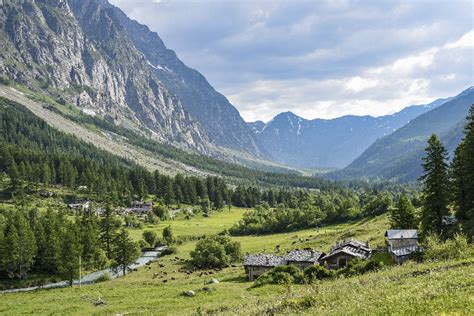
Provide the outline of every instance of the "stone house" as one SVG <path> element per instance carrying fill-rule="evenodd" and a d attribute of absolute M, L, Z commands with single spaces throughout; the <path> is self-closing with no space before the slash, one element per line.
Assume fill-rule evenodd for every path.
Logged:
<path fill-rule="evenodd" d="M 287 265 L 294 265 L 303 270 L 308 267 L 314 265 L 319 264 L 320 259 L 326 254 L 309 249 L 305 249 L 303 250 L 294 250 L 288 253 L 285 258 Z"/>
<path fill-rule="evenodd" d="M 360 242 L 356 240 L 350 240 L 346 241 L 338 242 L 335 246 L 331 248 L 330 252 L 321 259 L 325 264 L 327 268 L 332 269 L 337 269 L 341 268 L 346 267 L 349 261 L 357 258 L 364 259 L 368 259 L 372 256 L 372 251 L 367 244 Z"/>
<path fill-rule="evenodd" d="M 87 212 L 89 209 L 90 205 L 90 201 L 86 199 L 77 199 L 68 204 L 68 208 L 69 208 L 73 210 L 82 210 L 83 212 Z"/>
<path fill-rule="evenodd" d="M 153 210 L 153 202 L 134 201 L 131 203 L 131 207 L 126 209 L 126 213 L 134 213 L 138 215 L 143 215 Z"/>
<path fill-rule="evenodd" d="M 253 281 L 261 275 L 275 267 L 280 266 L 286 265 L 285 257 L 268 254 L 249 254 L 244 257 L 243 264 L 249 281 Z"/>
<path fill-rule="evenodd" d="M 391 256 L 397 263 L 401 264 L 409 258 L 412 253 L 418 252 L 423 250 L 418 243 L 418 235 L 416 229 L 392 229 L 386 231 L 385 236 L 387 239 L 388 251 Z"/>

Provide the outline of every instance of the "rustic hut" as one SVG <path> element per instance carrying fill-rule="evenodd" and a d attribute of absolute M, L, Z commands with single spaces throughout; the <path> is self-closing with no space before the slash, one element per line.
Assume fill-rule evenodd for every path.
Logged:
<path fill-rule="evenodd" d="M 277 266 L 281 266 L 286 264 L 285 257 L 268 254 L 250 254 L 245 256 L 243 265 L 248 276 L 248 281 L 254 281 L 259 276 L 263 274 L 269 270 Z"/>
<path fill-rule="evenodd" d="M 422 248 L 418 244 L 418 235 L 416 229 L 392 229 L 386 231 L 385 235 L 387 239 L 388 247 L 388 252 L 397 263 L 401 264 L 409 258 L 411 254 L 417 252 L 422 251 Z"/>
<path fill-rule="evenodd" d="M 311 249 L 306 249 L 302 250 L 294 250 L 288 253 L 286 257 L 286 265 L 294 265 L 300 268 L 300 269 L 304 269 L 310 266 L 314 265 L 319 264 L 319 260 L 326 254 L 319 252 L 315 251 Z"/>
<path fill-rule="evenodd" d="M 326 265 L 330 269 L 336 269 L 345 267 L 350 260 L 357 258 L 363 259 L 367 259 L 371 257 L 372 251 L 367 244 L 360 242 L 356 240 L 347 240 L 349 241 L 338 242 L 331 250 L 327 255 L 322 258 L 322 260 Z"/>

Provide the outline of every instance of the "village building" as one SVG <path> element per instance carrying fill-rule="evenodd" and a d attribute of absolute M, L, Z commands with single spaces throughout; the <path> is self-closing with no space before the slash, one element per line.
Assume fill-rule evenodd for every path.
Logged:
<path fill-rule="evenodd" d="M 442 217 L 442 225 L 447 226 L 452 226 L 457 224 L 458 222 L 457 218 L 455 216 L 451 215 L 447 215 Z"/>
<path fill-rule="evenodd" d="M 409 259 L 410 255 L 423 250 L 418 243 L 418 235 L 416 229 L 392 229 L 387 231 L 385 235 L 387 239 L 388 247 L 388 251 L 391 256 L 396 262 L 400 264 Z"/>
<path fill-rule="evenodd" d="M 275 267 L 280 266 L 286 265 L 285 257 L 268 254 L 249 254 L 244 257 L 243 265 L 248 276 L 248 281 L 253 281 L 261 275 Z"/>
<path fill-rule="evenodd" d="M 42 192 L 41 191 L 40 196 L 44 198 L 48 198 L 53 197 L 54 193 L 50 191 L 44 191 L 46 192 Z"/>
<path fill-rule="evenodd" d="M 287 265 L 294 265 L 303 270 L 308 267 L 314 265 L 319 264 L 320 259 L 326 254 L 309 249 L 305 249 L 303 250 L 294 250 L 288 253 L 285 258 Z"/>
<path fill-rule="evenodd" d="M 68 208 L 69 208 L 73 210 L 81 210 L 84 212 L 88 211 L 90 206 L 90 201 L 86 199 L 77 199 L 70 203 L 68 204 Z"/>
<path fill-rule="evenodd" d="M 134 201 L 131 203 L 131 207 L 126 209 L 126 213 L 134 213 L 138 215 L 143 215 L 153 210 L 153 202 Z"/>
<path fill-rule="evenodd" d="M 357 258 L 364 259 L 368 259 L 371 257 L 372 251 L 367 244 L 360 242 L 356 240 L 347 240 L 349 241 L 338 242 L 331 250 L 327 255 L 322 258 L 326 265 L 330 269 L 337 269 L 341 268 L 346 267 L 349 261 Z"/>

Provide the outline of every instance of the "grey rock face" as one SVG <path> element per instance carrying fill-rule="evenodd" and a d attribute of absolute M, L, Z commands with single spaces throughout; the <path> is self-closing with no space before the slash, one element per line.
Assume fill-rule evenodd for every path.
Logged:
<path fill-rule="evenodd" d="M 109 5 L 134 44 L 146 57 L 149 67 L 157 78 L 173 93 L 179 97 L 184 108 L 195 118 L 199 121 L 211 139 L 215 140 L 217 144 L 230 148 L 255 154 L 260 154 L 260 149 L 251 131 L 233 105 L 210 85 L 204 76 L 195 70 L 188 67 L 177 57 L 174 51 L 167 49 L 163 42 L 157 34 L 150 31 L 148 27 L 128 18 L 121 10 L 113 6 Z"/>
<path fill-rule="evenodd" d="M 150 129 L 154 137 L 162 142 L 205 153 L 209 152 L 212 146 L 205 132 L 198 122 L 184 109 L 179 99 L 166 88 L 152 72 L 145 57 L 134 45 L 116 17 L 114 11 L 107 7 L 105 1 L 89 0 L 46 0 L 26 1 L 4 0 L 0 16 L 0 75 L 21 83 L 36 91 L 46 92 L 54 98 L 60 96 L 69 102 L 83 108 L 93 109 L 97 114 L 112 119 L 117 123 L 140 130 L 146 127 Z"/>

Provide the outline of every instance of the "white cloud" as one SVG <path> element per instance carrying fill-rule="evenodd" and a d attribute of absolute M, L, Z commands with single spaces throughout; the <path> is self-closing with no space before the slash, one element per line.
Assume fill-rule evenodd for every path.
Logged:
<path fill-rule="evenodd" d="M 149 26 L 161 36 L 168 47 L 176 50 L 179 57 L 190 66 L 202 72 L 213 86 L 227 96 L 247 120 L 268 119 L 280 112 L 290 110 L 307 118 L 330 118 L 346 114 L 377 115 L 392 113 L 408 105 L 429 102 L 435 98 L 453 95 L 473 83 L 473 53 L 474 39 L 472 1 L 450 1 L 440 2 L 418 1 L 366 1 L 362 2 L 345 0 L 311 1 L 298 0 L 290 1 L 273 0 L 251 1 L 214 1 L 210 0 L 192 1 L 164 0 L 158 3 L 153 0 L 110 0 L 122 8 L 132 17 Z"/>

